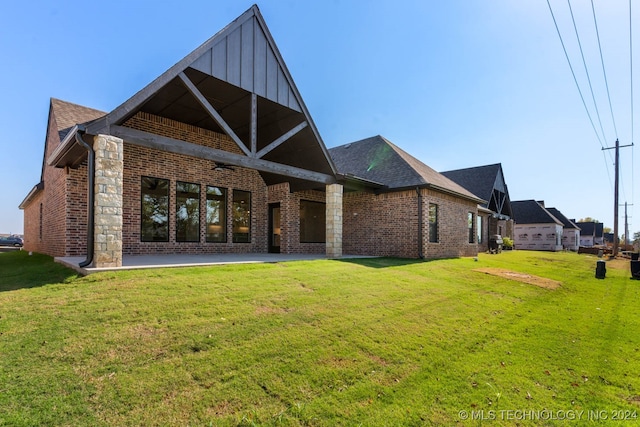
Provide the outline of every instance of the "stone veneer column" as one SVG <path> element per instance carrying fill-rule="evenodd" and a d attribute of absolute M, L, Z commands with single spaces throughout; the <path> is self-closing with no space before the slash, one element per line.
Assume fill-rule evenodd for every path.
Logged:
<path fill-rule="evenodd" d="M 99 135 L 94 138 L 95 164 L 95 201 L 94 250 L 93 267 L 99 268 L 110 267 L 122 267 L 123 194 L 123 140 L 109 135 Z"/>
<path fill-rule="evenodd" d="M 342 236 L 343 214 L 342 204 L 343 200 L 343 186 L 339 184 L 331 184 L 326 186 L 326 255 L 331 258 L 337 258 L 342 256 Z"/>

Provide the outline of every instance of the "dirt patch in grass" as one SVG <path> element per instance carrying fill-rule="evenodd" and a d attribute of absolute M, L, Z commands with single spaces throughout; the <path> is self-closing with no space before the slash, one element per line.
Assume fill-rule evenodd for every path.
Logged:
<path fill-rule="evenodd" d="M 523 273 L 516 272 L 504 269 L 496 268 L 481 268 L 479 269 L 474 269 L 473 271 L 479 272 L 496 276 L 529 284 L 548 289 L 555 290 L 561 286 L 561 282 L 550 279 Z"/>

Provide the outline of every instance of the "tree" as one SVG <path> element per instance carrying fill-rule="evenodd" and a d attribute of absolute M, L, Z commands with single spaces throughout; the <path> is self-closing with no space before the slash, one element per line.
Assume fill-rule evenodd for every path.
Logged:
<path fill-rule="evenodd" d="M 596 219 L 594 219 L 590 217 L 586 217 L 584 218 L 579 220 L 578 222 L 590 222 L 599 223 L 600 221 Z"/>
<path fill-rule="evenodd" d="M 633 245 L 636 250 L 640 250 L 640 232 L 635 232 L 633 236 Z"/>

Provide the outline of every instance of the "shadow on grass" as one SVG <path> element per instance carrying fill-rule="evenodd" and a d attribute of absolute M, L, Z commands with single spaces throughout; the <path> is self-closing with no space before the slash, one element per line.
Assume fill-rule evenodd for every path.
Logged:
<path fill-rule="evenodd" d="M 74 271 L 54 262 L 52 257 L 35 253 L 32 255 L 25 251 L 0 252 L 0 292 L 2 292 L 39 287 L 51 284 L 55 284 L 68 282 L 78 277 L 78 274 Z"/>
<path fill-rule="evenodd" d="M 424 259 L 426 260 L 418 259 L 400 258 L 384 257 L 380 257 L 378 258 L 352 258 L 336 259 L 341 262 L 342 262 L 355 264 L 371 268 L 380 268 L 397 267 L 424 263 L 436 260 L 434 259 Z"/>

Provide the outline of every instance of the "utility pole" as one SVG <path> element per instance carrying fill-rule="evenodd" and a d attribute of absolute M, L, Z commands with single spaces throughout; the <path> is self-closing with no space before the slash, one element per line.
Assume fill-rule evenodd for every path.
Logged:
<path fill-rule="evenodd" d="M 618 221 L 619 191 L 619 148 L 629 147 L 633 146 L 634 143 L 620 147 L 618 138 L 616 139 L 615 146 L 616 147 L 602 148 L 602 150 L 607 150 L 615 148 L 615 169 L 614 192 L 614 235 L 613 250 L 612 257 L 616 257 L 618 253 L 619 247 Z"/>
<path fill-rule="evenodd" d="M 629 206 L 633 206 L 633 204 L 629 205 L 626 201 L 624 205 L 625 209 L 625 232 L 624 236 L 625 236 L 624 242 L 625 246 L 629 245 L 629 240 L 630 242 L 629 235 L 629 227 L 628 218 L 627 207 Z"/>

